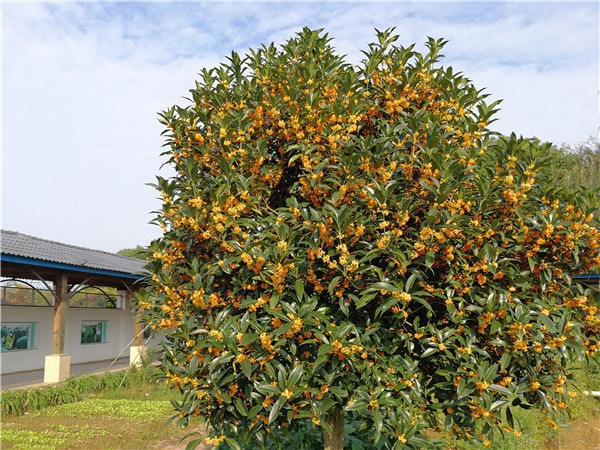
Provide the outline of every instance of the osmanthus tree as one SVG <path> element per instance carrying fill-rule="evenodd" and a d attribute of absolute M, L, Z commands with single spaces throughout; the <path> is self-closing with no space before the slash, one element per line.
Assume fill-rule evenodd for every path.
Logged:
<path fill-rule="evenodd" d="M 426 448 L 430 428 L 443 427 L 457 436 L 489 444 L 485 436 L 494 429 L 518 433 L 511 410 L 536 405 L 549 413 L 566 408 L 566 399 L 574 394 L 564 368 L 572 356 L 583 358 L 597 354 L 600 317 L 591 295 L 572 278 L 600 266 L 598 221 L 591 213 L 597 206 L 597 193 L 582 190 L 569 196 L 536 184 L 536 172 L 543 170 L 528 141 L 512 137 L 495 139 L 489 128 L 497 103 L 486 104 L 484 94 L 462 75 L 438 63 L 444 41 L 428 39 L 426 53 L 397 45 L 393 30 L 378 32 L 359 65 L 351 65 L 335 53 L 325 32 L 305 29 L 281 46 L 263 46 L 242 57 L 234 53 L 219 67 L 202 71 L 186 106 L 175 106 L 163 112 L 168 160 L 177 174 L 156 184 L 165 201 L 156 219 L 165 235 L 151 244 L 152 300 L 140 302 L 154 327 L 167 331 L 162 369 L 172 385 L 186 394 L 177 408 L 183 422 L 198 417 L 208 420 L 212 433 L 207 442 L 235 447 L 244 442 L 283 442 L 289 434 L 309 426 L 322 427 L 325 449 L 342 449 L 344 419 L 360 419 L 373 440 L 394 448 Z"/>

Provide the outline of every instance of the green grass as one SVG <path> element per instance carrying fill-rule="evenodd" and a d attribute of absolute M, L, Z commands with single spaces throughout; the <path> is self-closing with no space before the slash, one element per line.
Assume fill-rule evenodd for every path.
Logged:
<path fill-rule="evenodd" d="M 43 430 L 39 431 L 14 429 L 11 424 L 5 424 L 3 428 L 2 437 L 3 448 L 26 449 L 53 450 L 57 448 L 71 446 L 75 442 L 83 442 L 100 437 L 107 436 L 110 432 L 96 427 L 83 425 L 81 426 L 57 425 L 55 429 L 51 430 Z"/>
<path fill-rule="evenodd" d="M 135 374 L 129 382 L 123 382 L 122 374 L 101 382 L 95 376 L 87 376 L 64 383 L 65 391 L 57 390 L 58 386 L 48 395 L 50 388 L 43 388 L 43 394 L 33 388 L 29 394 L 29 403 L 16 409 L 24 411 L 21 415 L 3 414 L 2 449 L 54 450 L 77 449 L 90 449 L 139 450 L 177 444 L 181 438 L 193 431 L 204 431 L 198 426 L 186 430 L 178 428 L 172 423 L 164 425 L 173 414 L 170 400 L 180 400 L 181 395 L 153 379 L 150 372 Z M 515 421 L 521 425 L 523 434 L 520 438 L 511 433 L 497 434 L 491 438 L 491 448 L 501 450 L 524 448 L 528 450 L 545 450 L 555 447 L 560 431 L 563 448 L 588 448 L 597 442 L 593 424 L 600 416 L 600 400 L 579 394 L 570 404 L 573 429 L 563 428 L 556 431 L 547 426 L 541 411 L 515 409 Z M 571 372 L 583 390 L 600 390 L 600 369 L 596 366 L 586 368 L 574 367 Z M 318 449 L 320 440 L 319 429 L 307 429 L 294 438 L 296 443 L 312 442 L 311 448 Z M 444 449 L 451 450 L 477 450 L 483 447 L 446 438 Z M 35 409 L 45 402 L 48 397 L 63 404 Z M 354 448 L 372 448 L 365 444 L 347 441 Z M 70 390 L 77 392 L 77 398 L 73 402 L 70 395 L 62 396 Z M 569 439 L 578 441 L 569 447 Z M 122 382 L 129 386 L 119 388 Z"/>
<path fill-rule="evenodd" d="M 515 423 L 522 432 L 522 436 L 517 436 L 513 433 L 509 432 L 502 432 L 495 430 L 489 438 L 491 448 L 498 450 L 512 450 L 516 449 L 539 450 L 543 450 L 547 448 L 546 443 L 552 436 L 554 430 L 545 422 L 543 413 L 536 409 L 527 410 L 519 409 L 513 409 Z M 473 444 L 447 437 L 445 448 L 448 450 L 475 450 L 485 448 L 480 444 Z"/>
<path fill-rule="evenodd" d="M 491 448 L 501 450 L 513 450 L 519 448 L 530 450 L 544 450 L 550 448 L 558 448 L 557 443 L 560 437 L 563 449 L 588 448 L 594 447 L 582 446 L 581 442 L 587 442 L 591 445 L 596 444 L 600 437 L 594 426 L 588 422 L 597 423 L 600 418 L 600 400 L 583 394 L 584 391 L 600 390 L 600 364 L 591 360 L 588 366 L 577 362 L 568 370 L 580 393 L 568 402 L 568 414 L 564 415 L 557 431 L 548 425 L 542 412 L 536 409 L 525 410 L 517 408 L 513 409 L 515 420 L 523 434 L 519 438 L 510 432 L 502 434 L 498 431 L 490 438 Z M 447 450 L 473 450 L 479 449 L 483 447 L 447 439 Z M 572 440 L 573 444 L 565 444 L 565 440 Z"/>
<path fill-rule="evenodd" d="M 45 408 L 18 416 L 12 415 L 3 416 L 2 449 L 52 450 L 67 449 L 115 449 L 142 450 L 163 442 L 175 444 L 189 432 L 178 428 L 173 424 L 166 425 L 167 420 L 174 414 L 170 399 L 180 399 L 180 394 L 167 388 L 162 384 L 153 382 L 130 387 L 113 389 L 101 393 L 88 395 L 78 401 Z"/>
<path fill-rule="evenodd" d="M 91 394 L 117 390 L 123 387 L 129 388 L 147 385 L 156 374 L 151 368 L 134 369 L 107 373 L 102 375 L 86 375 L 69 378 L 65 382 L 51 386 L 36 388 L 2 391 L 1 406 L 2 415 L 21 415 L 54 406 L 76 402 Z"/>
<path fill-rule="evenodd" d="M 173 425 L 166 426 L 165 423 L 172 413 L 172 408 L 168 402 L 119 400 L 87 399 L 83 401 L 37 412 L 27 417 L 14 418 L 3 422 L 2 449 L 65 449 L 69 448 L 98 449 L 148 449 L 148 444 L 171 440 L 177 442 L 184 432 Z"/>
<path fill-rule="evenodd" d="M 592 362 L 587 366 L 580 364 L 574 365 L 570 370 L 574 380 L 582 392 L 583 391 L 600 391 L 600 361 L 596 362 Z M 600 416 L 600 401 L 590 396 L 587 396 L 580 392 L 578 396 L 573 399 L 569 404 L 569 408 L 572 420 L 584 419 L 590 415 Z"/>
<path fill-rule="evenodd" d="M 172 413 L 172 407 L 169 401 L 147 401 L 123 399 L 88 398 L 82 402 L 67 404 L 48 409 L 43 416 L 50 417 L 73 417 L 85 419 L 91 419 L 95 420 L 104 417 L 110 417 L 131 420 L 158 419 Z"/>

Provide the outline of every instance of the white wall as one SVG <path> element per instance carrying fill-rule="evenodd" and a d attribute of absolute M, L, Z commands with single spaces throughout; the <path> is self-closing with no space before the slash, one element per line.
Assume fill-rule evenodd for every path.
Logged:
<path fill-rule="evenodd" d="M 122 356 L 129 357 L 128 345 L 134 335 L 134 317 L 130 311 L 122 309 L 78 308 L 69 308 L 65 332 L 65 353 L 71 355 L 71 364 L 105 360 L 115 358 L 125 349 Z M 81 344 L 81 333 L 82 321 L 107 321 L 106 342 L 102 343 Z"/>
<path fill-rule="evenodd" d="M 36 322 L 36 329 L 35 348 L 30 350 L 17 350 L 2 352 L 0 354 L 0 369 L 1 373 L 10 373 L 44 368 L 45 360 L 45 356 L 52 353 L 52 345 L 53 319 L 54 311 L 53 307 L 2 306 L 0 309 L 2 323 L 11 322 Z"/>
<path fill-rule="evenodd" d="M 129 310 L 127 301 L 126 309 L 71 308 L 67 311 L 65 335 L 65 353 L 71 355 L 71 364 L 114 359 L 125 349 L 121 357 L 129 357 L 129 346 L 134 334 L 134 314 Z M 2 323 L 11 322 L 36 322 L 35 348 L 30 350 L 14 350 L 0 353 L 0 370 L 2 374 L 33 370 L 43 369 L 45 364 L 45 356 L 52 354 L 52 341 L 54 308 L 49 307 L 2 306 L 0 310 Z M 84 320 L 107 321 L 106 342 L 102 343 L 81 344 L 81 327 Z"/>

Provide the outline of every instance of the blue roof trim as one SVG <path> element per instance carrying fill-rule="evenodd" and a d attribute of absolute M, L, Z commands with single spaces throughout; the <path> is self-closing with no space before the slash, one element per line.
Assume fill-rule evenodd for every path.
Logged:
<path fill-rule="evenodd" d="M 13 255 L 2 254 L 0 257 L 0 261 L 3 261 L 21 264 L 58 269 L 100 275 L 110 276 L 137 280 L 145 278 L 144 274 L 136 275 L 113 271 L 89 268 L 60 263 L 51 262 Z"/>
<path fill-rule="evenodd" d="M 573 279 L 600 279 L 600 274 L 585 274 L 581 275 L 573 277 Z"/>

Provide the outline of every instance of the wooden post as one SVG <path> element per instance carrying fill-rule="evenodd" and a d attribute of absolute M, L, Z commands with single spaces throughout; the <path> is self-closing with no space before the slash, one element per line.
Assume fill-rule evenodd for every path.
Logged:
<path fill-rule="evenodd" d="M 68 288 L 68 278 L 66 274 L 60 274 L 57 278 L 55 284 L 55 289 L 56 299 L 54 307 L 53 335 L 52 348 L 52 354 L 64 354 L 66 318 L 69 305 Z"/>
<path fill-rule="evenodd" d="M 45 360 L 44 379 L 44 383 L 54 383 L 63 381 L 70 376 L 70 355 L 64 354 L 65 344 L 65 330 L 69 305 L 68 286 L 68 276 L 62 273 L 57 276 L 55 283 L 55 299 L 53 325 L 52 348 L 52 354 L 46 356 Z"/>
<path fill-rule="evenodd" d="M 134 343 L 135 346 L 142 346 L 144 342 L 143 332 L 145 325 L 142 319 L 140 312 L 137 307 L 134 311 L 135 320 L 134 335 L 135 336 Z M 131 299 L 133 296 L 130 291 L 127 291 L 127 295 L 129 302 L 127 303 L 131 304 Z"/>
<path fill-rule="evenodd" d="M 131 301 L 133 294 L 128 290 L 126 294 L 127 303 L 133 311 L 134 317 L 134 337 L 133 346 L 130 347 L 130 366 L 140 367 L 144 364 L 147 354 L 147 349 L 144 344 L 143 332 L 145 325 L 142 319 L 142 315 L 137 307 L 134 310 Z"/>

